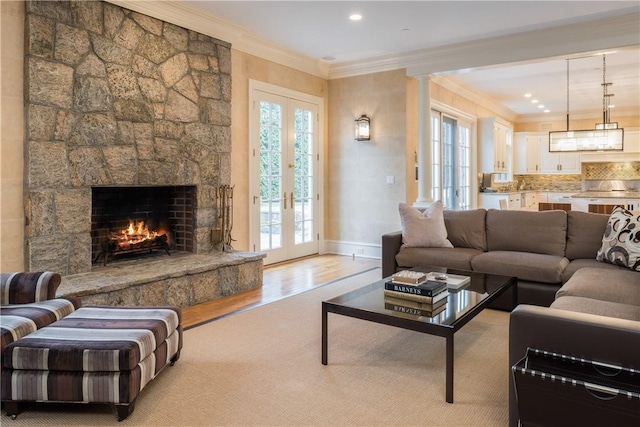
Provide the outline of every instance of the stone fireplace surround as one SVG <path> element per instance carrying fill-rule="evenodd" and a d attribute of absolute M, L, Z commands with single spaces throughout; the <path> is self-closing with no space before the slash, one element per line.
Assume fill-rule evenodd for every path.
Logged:
<path fill-rule="evenodd" d="M 91 216 L 92 210 L 92 186 L 194 186 L 196 200 L 192 247 L 194 255 L 216 254 L 215 268 L 223 267 L 226 254 L 215 252 L 211 236 L 217 225 L 216 190 L 220 185 L 230 185 L 231 115 L 231 44 L 104 2 L 30 1 L 25 3 L 25 92 L 26 112 L 25 171 L 25 261 L 28 271 L 49 270 L 61 273 L 65 278 L 60 291 L 75 294 L 76 276 L 91 282 L 92 260 Z M 200 259 L 182 274 L 203 274 L 203 265 L 212 266 L 210 262 Z M 261 277 L 262 256 L 239 257 L 258 263 Z M 162 274 L 145 279 L 152 283 Z M 229 262 L 237 266 L 239 261 L 236 256 Z M 257 281 L 245 285 L 255 287 Z M 171 276 L 180 275 L 172 269 Z"/>

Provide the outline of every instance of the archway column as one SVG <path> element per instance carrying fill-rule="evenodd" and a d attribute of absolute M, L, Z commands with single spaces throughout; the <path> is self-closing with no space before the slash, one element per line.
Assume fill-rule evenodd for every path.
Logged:
<path fill-rule="evenodd" d="M 418 115 L 418 147 L 417 151 L 418 163 L 418 190 L 417 198 L 414 204 L 415 207 L 426 206 L 433 202 L 432 193 L 432 176 L 431 172 L 432 160 L 432 152 L 431 105 L 430 85 L 431 79 L 431 75 L 422 75 L 416 76 L 419 86 Z"/>

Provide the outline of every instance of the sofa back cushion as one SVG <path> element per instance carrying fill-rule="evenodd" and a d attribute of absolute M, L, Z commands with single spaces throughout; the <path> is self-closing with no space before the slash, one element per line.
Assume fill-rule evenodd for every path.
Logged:
<path fill-rule="evenodd" d="M 489 209 L 487 213 L 486 221 L 487 231 L 487 245 L 489 251 L 518 251 L 560 256 L 565 256 L 567 228 L 567 217 L 566 212 L 557 210 L 536 212 L 513 210 L 503 210 Z"/>
<path fill-rule="evenodd" d="M 58 273 L 48 272 L 19 272 L 15 273 L 0 273 L 0 305 L 32 303 L 49 300 L 55 298 L 56 291 L 61 282 L 61 277 Z"/>
<path fill-rule="evenodd" d="M 567 238 L 566 257 L 571 260 L 578 259 L 595 259 L 598 251 L 601 246 L 609 215 L 583 212 L 577 211 L 569 211 L 567 214 Z"/>
<path fill-rule="evenodd" d="M 476 209 L 467 211 L 449 210 L 444 210 L 444 220 L 448 238 L 454 247 L 470 248 L 485 251 L 487 250 L 486 224 L 486 209 Z"/>

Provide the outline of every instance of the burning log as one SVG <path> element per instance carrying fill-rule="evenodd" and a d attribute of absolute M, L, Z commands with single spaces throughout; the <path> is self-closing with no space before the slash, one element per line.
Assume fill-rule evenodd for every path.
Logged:
<path fill-rule="evenodd" d="M 150 252 L 156 249 L 164 249 L 168 255 L 170 255 L 168 237 L 166 233 L 160 234 L 155 231 L 149 231 L 145 225 L 144 221 L 134 222 L 130 221 L 129 227 L 118 233 L 111 233 L 111 238 L 102 242 L 102 249 L 93 262 L 97 262 L 102 255 L 104 257 L 103 266 L 107 264 L 108 257 L 127 253 L 126 254 L 149 251 Z"/>

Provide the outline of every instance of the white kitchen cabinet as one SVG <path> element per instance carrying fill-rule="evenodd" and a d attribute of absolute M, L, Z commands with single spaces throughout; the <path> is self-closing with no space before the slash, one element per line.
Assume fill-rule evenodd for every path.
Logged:
<path fill-rule="evenodd" d="M 540 157 L 540 172 L 544 174 L 581 174 L 580 163 L 580 155 L 576 152 L 567 153 L 549 152 L 548 149 L 548 144 L 545 145 L 541 144 Z"/>
<path fill-rule="evenodd" d="M 623 153 L 640 153 L 640 131 L 630 131 L 625 129 L 624 133 L 623 148 Z"/>
<path fill-rule="evenodd" d="M 640 211 L 640 199 L 627 199 L 626 202 L 626 209 L 630 210 L 631 211 Z"/>
<path fill-rule="evenodd" d="M 521 194 L 523 198 L 522 203 L 522 207 L 529 210 L 538 210 L 538 203 L 542 202 L 546 202 L 546 196 L 542 201 L 541 193 L 533 192 L 526 192 Z"/>
<path fill-rule="evenodd" d="M 507 148 L 511 134 L 511 129 L 504 123 L 498 122 L 496 118 L 483 118 L 478 120 L 479 159 L 480 171 L 486 173 L 507 173 L 509 166 L 509 152 Z"/>
<path fill-rule="evenodd" d="M 540 156 L 541 136 L 535 134 L 517 133 L 515 139 L 514 174 L 536 174 L 540 173 Z"/>
<path fill-rule="evenodd" d="M 522 193 L 511 193 L 513 194 L 509 194 L 508 201 L 508 209 L 514 210 L 515 209 L 521 209 L 522 207 Z"/>

